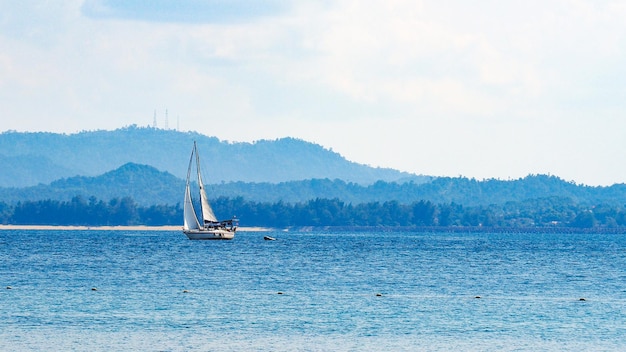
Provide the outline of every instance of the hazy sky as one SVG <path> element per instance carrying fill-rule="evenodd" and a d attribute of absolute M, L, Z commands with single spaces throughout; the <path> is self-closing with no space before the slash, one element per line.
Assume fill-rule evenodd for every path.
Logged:
<path fill-rule="evenodd" d="M 626 1 L 580 0 L 503 1 L 427 0 L 334 1 L 238 0 L 82 0 L 56 1 L 0 1 L 0 130 L 74 132 L 85 130 L 110 130 L 134 124 L 141 126 L 152 125 L 156 109 L 158 127 L 164 128 L 167 108 L 169 128 L 197 132 L 233 142 L 294 137 L 322 145 L 356 162 L 428 175 L 510 179 L 540 173 L 594 186 L 626 182 Z"/>

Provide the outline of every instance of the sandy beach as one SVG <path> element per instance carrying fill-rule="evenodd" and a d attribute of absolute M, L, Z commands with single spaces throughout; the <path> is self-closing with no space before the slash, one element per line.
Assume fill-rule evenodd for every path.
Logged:
<path fill-rule="evenodd" d="M 0 230 L 104 230 L 109 231 L 113 230 L 134 231 L 182 231 L 182 226 L 146 226 L 142 225 L 132 226 L 69 226 L 63 225 L 59 226 L 47 225 L 0 225 Z M 240 227 L 236 230 L 242 232 L 262 232 L 271 231 L 271 229 L 259 227 Z"/>

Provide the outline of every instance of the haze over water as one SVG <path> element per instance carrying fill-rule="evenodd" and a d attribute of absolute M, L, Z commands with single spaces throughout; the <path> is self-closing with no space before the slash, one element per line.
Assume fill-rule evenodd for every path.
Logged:
<path fill-rule="evenodd" d="M 119 231 L 55 231 L 5 230 L 0 232 L 0 350 L 157 350 L 162 351 L 251 350 L 266 351 L 427 350 L 617 351 L 626 349 L 626 235 L 573 234 L 436 234 L 405 232 L 270 233 L 277 241 L 264 241 L 262 232 L 239 233 L 233 241 L 216 242 L 188 241 L 181 232 Z"/>

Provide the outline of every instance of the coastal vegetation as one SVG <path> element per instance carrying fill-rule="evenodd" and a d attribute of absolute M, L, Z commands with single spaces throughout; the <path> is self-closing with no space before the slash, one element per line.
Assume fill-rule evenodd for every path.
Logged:
<path fill-rule="evenodd" d="M 278 228 L 323 227 L 353 228 L 364 227 L 412 228 L 419 227 L 437 229 L 483 228 L 532 229 L 546 230 L 555 229 L 591 229 L 617 231 L 621 229 L 626 230 L 626 207 L 601 205 L 593 206 L 582 206 L 567 198 L 553 197 L 485 206 L 465 206 L 455 203 L 435 203 L 422 200 L 405 205 L 397 201 L 373 202 L 354 204 L 335 199 L 318 198 L 299 203 L 246 201 L 243 197 L 230 198 L 220 197 L 212 201 L 215 212 L 226 217 L 235 216 L 240 219 L 241 226 L 256 226 Z M 141 206 L 130 197 L 116 198 L 106 201 L 95 198 L 74 197 L 70 201 L 44 200 L 19 202 L 13 205 L 0 202 L 0 220 L 1 224 L 110 226 L 117 225 L 180 225 L 182 220 L 182 209 L 181 204 Z"/>

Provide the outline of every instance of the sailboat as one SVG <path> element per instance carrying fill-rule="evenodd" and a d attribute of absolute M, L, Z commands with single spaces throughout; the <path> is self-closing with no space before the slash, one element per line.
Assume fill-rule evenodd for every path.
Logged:
<path fill-rule="evenodd" d="M 218 220 L 209 204 L 201 174 L 200 160 L 195 140 L 189 163 L 184 200 L 184 216 L 183 233 L 191 240 L 230 240 L 234 238 L 238 223 L 238 219 Z M 200 209 L 200 218 L 196 212 L 191 194 L 191 183 L 192 167 L 195 162 L 197 177 L 197 182 L 199 187 Z"/>

